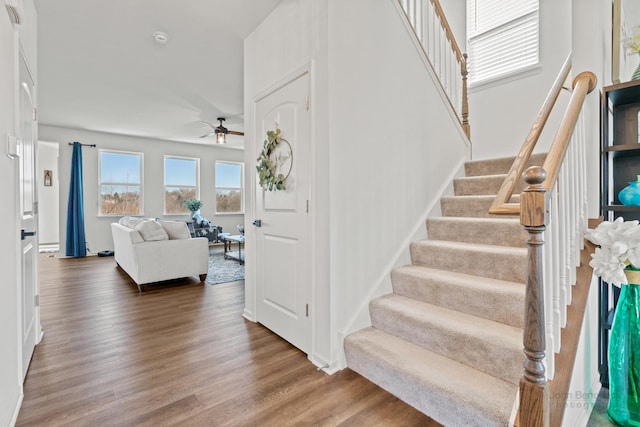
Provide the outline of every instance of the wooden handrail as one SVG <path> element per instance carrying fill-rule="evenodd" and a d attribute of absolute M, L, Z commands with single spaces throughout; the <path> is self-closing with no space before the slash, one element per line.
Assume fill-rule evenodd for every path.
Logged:
<path fill-rule="evenodd" d="M 520 210 L 519 204 L 508 203 L 512 196 L 519 179 L 522 175 L 543 129 L 557 100 L 571 69 L 571 58 L 570 54 L 566 59 L 551 88 L 537 116 L 535 121 L 506 177 L 491 206 L 489 212 L 491 214 L 514 215 L 519 214 Z"/>
<path fill-rule="evenodd" d="M 448 40 L 449 40 L 456 55 L 458 62 L 462 64 L 466 63 L 466 59 L 459 46 L 453 34 L 453 32 L 440 3 L 439 0 L 430 0 L 433 6 L 436 13 L 440 19 L 441 25 L 445 31 L 446 36 Z"/>
<path fill-rule="evenodd" d="M 572 134 L 586 96 L 589 93 L 596 87 L 597 78 L 593 72 L 582 72 L 573 80 L 573 92 L 564 116 L 544 163 L 543 168 L 547 173 L 547 177 L 543 185 L 546 190 L 550 190 L 555 183 L 561 165 L 568 148 L 568 143 Z"/>

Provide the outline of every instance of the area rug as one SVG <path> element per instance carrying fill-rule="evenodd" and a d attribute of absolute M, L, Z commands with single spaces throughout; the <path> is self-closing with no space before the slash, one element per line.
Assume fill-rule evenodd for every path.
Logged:
<path fill-rule="evenodd" d="M 208 273 L 205 282 L 212 285 L 220 283 L 242 280 L 245 278 L 245 272 L 244 265 L 240 265 L 238 261 L 233 259 L 225 260 L 223 248 L 219 247 L 215 247 L 209 249 L 209 264 Z"/>

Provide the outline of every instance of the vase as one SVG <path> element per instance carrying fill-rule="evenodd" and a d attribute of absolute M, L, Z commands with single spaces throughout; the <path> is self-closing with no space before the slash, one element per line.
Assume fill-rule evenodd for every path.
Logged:
<path fill-rule="evenodd" d="M 631 80 L 635 80 L 640 79 L 640 63 L 636 68 L 631 77 Z M 640 56 L 640 51 L 639 54 Z"/>
<path fill-rule="evenodd" d="M 609 420 L 620 426 L 640 426 L 640 294 L 640 269 L 628 268 L 624 270 L 628 284 L 621 285 L 621 292 L 616 306 L 611 330 L 608 353 L 609 373 L 609 399 L 607 413 Z"/>
<path fill-rule="evenodd" d="M 632 206 L 640 206 L 640 182 L 636 181 L 628 182 L 630 184 L 619 192 L 618 197 L 620 201 L 623 205 Z"/>

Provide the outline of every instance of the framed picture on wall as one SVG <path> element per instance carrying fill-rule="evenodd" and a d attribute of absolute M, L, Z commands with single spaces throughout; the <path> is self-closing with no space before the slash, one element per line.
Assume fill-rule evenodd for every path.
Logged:
<path fill-rule="evenodd" d="M 638 42 L 637 37 L 640 30 L 640 9 L 637 0 L 613 0 L 612 21 L 612 63 L 611 65 L 612 81 L 615 84 L 629 81 L 638 77 L 637 70 L 640 64 L 640 56 L 637 52 Z"/>
<path fill-rule="evenodd" d="M 53 176 L 53 171 L 51 170 L 44 170 L 44 186 L 46 187 L 50 187 L 52 186 Z"/>
<path fill-rule="evenodd" d="M 621 82 L 620 77 L 620 73 L 624 66 L 622 62 L 626 59 L 624 54 L 624 50 L 622 46 L 623 41 L 626 36 L 623 32 L 622 17 L 622 0 L 613 0 L 612 27 L 612 82 L 616 84 Z"/>

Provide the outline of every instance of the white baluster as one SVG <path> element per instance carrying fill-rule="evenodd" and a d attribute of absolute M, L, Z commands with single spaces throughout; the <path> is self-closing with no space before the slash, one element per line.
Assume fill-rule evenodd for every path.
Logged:
<path fill-rule="evenodd" d="M 561 284 L 560 283 L 560 246 L 559 242 L 560 238 L 560 228 L 558 202 L 558 186 L 557 181 L 550 197 L 550 202 L 552 209 L 550 212 L 551 222 L 553 226 L 546 243 L 550 245 L 551 249 L 553 262 L 552 266 L 551 279 L 547 286 L 547 289 L 551 288 L 553 313 L 552 318 L 552 333 L 554 337 L 554 350 L 556 353 L 560 351 L 561 343 L 561 323 L 562 318 L 561 313 L 564 308 L 561 304 L 560 295 Z"/>
<path fill-rule="evenodd" d="M 542 247 L 542 266 L 543 282 L 545 287 L 543 296 L 544 301 L 545 331 L 545 344 L 546 350 L 545 359 L 547 379 L 553 378 L 555 369 L 555 358 L 554 352 L 555 346 L 553 332 L 553 294 L 548 287 L 553 281 L 552 275 L 553 255 L 552 247 L 549 243 L 549 238 L 552 234 L 554 224 L 549 220 L 544 233 L 544 244 Z M 549 198 L 549 207 L 553 208 L 551 201 L 552 197 Z"/>
<path fill-rule="evenodd" d="M 561 226 L 559 233 L 560 252 L 558 261 L 559 263 L 560 284 L 559 293 L 560 321 L 563 327 L 566 323 L 566 310 L 561 308 L 567 306 L 567 289 L 570 285 L 569 282 L 570 278 L 568 270 L 570 262 L 568 259 L 569 251 L 569 237 L 568 233 L 569 227 L 569 210 L 567 192 L 568 194 L 567 173 L 567 169 L 564 167 L 560 169 L 558 177 L 559 193 L 558 215 Z"/>
<path fill-rule="evenodd" d="M 421 4 L 421 0 L 414 0 L 414 27 L 416 31 L 417 34 L 420 34 L 421 24 L 420 20 L 421 16 L 421 12 L 420 8 Z"/>
<path fill-rule="evenodd" d="M 435 15 L 435 11 L 430 1 L 429 1 L 427 5 L 428 12 L 429 32 L 429 39 L 428 37 L 426 52 L 427 50 L 427 55 L 432 65 L 434 65 L 435 47 L 437 28 L 437 24 Z M 434 68 L 435 71 L 435 65 Z"/>

